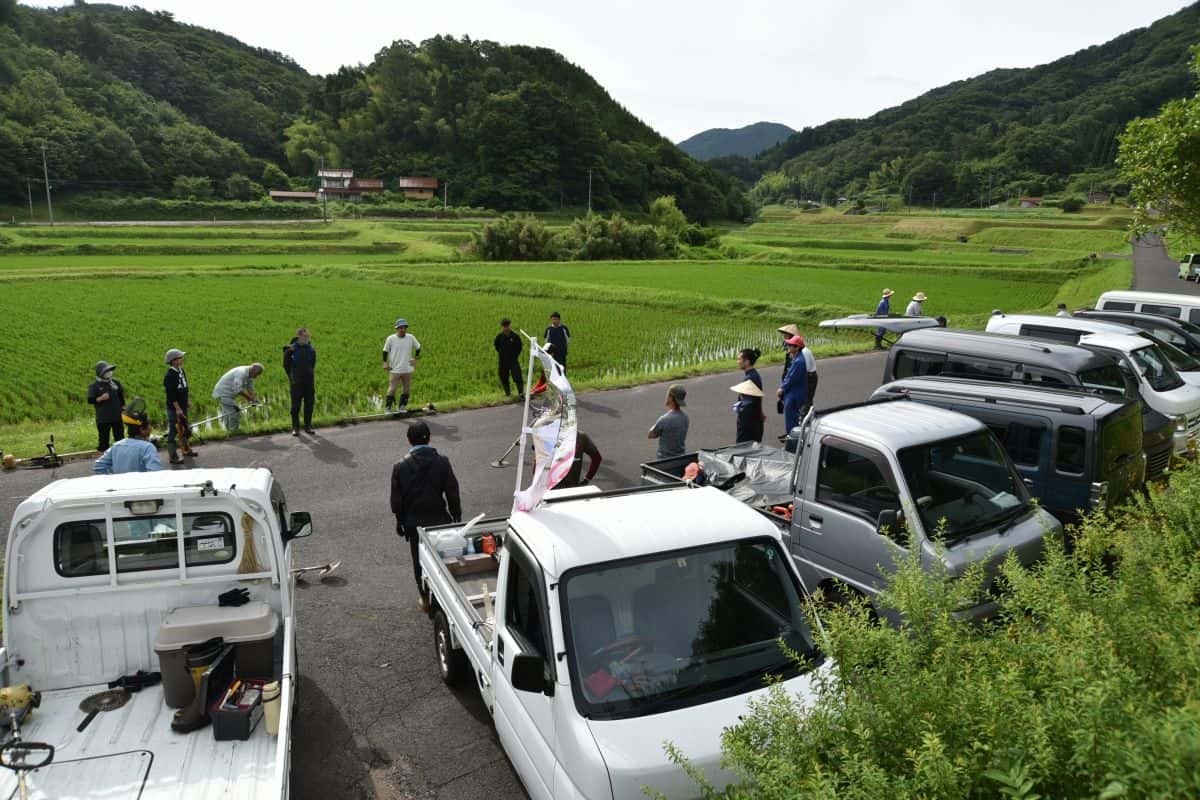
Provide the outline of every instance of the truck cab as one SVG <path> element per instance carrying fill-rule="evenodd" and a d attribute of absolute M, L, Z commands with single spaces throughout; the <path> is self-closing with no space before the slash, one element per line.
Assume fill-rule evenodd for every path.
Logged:
<path fill-rule="evenodd" d="M 291 711 L 296 675 L 296 623 L 291 541 L 312 533 L 308 514 L 289 514 L 283 489 L 267 469 L 210 469 L 97 476 L 54 481 L 21 503 L 14 514 L 7 542 L 3 619 L 4 685 L 27 684 L 40 695 L 40 706 L 20 723 L 22 739 L 54 746 L 53 761 L 24 778 L 38 797 L 100 797 L 181 798 L 218 796 L 287 797 L 289 787 Z M 230 644 L 227 653 L 234 675 L 279 683 L 278 735 L 269 735 L 263 723 L 251 728 L 247 738 L 217 739 L 215 725 L 183 734 L 172 731 L 171 692 L 181 688 L 183 661 L 164 652 L 160 643 L 188 630 L 238 641 L 251 617 L 263 624 L 245 638 L 266 637 L 254 642 L 255 666 Z M 109 689 L 112 682 L 139 672 L 162 672 L 162 682 L 128 694 L 122 705 L 85 721 L 80 704 Z M 234 608 L 219 603 L 218 597 L 232 589 L 246 589 L 246 603 Z M 9 797 L 16 789 L 16 774 L 0 769 L 0 791 Z"/>
<path fill-rule="evenodd" d="M 811 698 L 815 672 L 829 668 L 816 645 L 805 611 L 805 592 L 774 525 L 752 509 L 716 490 L 677 486 L 579 493 L 503 518 L 425 529 L 421 534 L 420 557 L 431 606 L 435 649 L 445 682 L 474 681 L 493 716 L 499 739 L 531 798 L 631 799 L 644 797 L 644 787 L 679 799 L 697 797 L 700 789 L 688 774 L 669 759 L 663 745 L 672 742 L 717 787 L 736 779 L 721 766 L 721 731 L 737 722 L 751 700 L 764 694 L 767 679 L 779 680 L 788 692 Z M 801 656 L 798 661 L 787 656 L 780 642 Z M 457 556 L 464 544 L 480 552 Z"/>

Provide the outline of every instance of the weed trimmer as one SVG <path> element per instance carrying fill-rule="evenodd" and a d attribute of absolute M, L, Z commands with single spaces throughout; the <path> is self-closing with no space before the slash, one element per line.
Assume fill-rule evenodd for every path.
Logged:
<path fill-rule="evenodd" d="M 0 690 L 0 713 L 7 715 L 7 721 L 11 730 L 11 737 L 0 749 L 0 765 L 17 773 L 18 797 L 22 800 L 28 800 L 29 796 L 25 773 L 47 765 L 53 760 L 55 747 L 47 743 L 26 741 L 21 736 L 20 723 L 32 710 L 40 705 L 41 693 L 32 690 L 28 684 L 6 686 Z"/>

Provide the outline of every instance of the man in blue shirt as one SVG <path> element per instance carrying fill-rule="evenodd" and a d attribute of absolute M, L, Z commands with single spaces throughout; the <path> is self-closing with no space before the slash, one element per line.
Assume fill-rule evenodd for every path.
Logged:
<path fill-rule="evenodd" d="M 156 447 L 148 441 L 151 430 L 147 415 L 143 412 L 129 412 L 121 416 L 127 427 L 127 437 L 115 443 L 94 463 L 93 470 L 94 474 L 119 474 L 131 472 L 142 472 L 159 471 L 163 469 Z"/>
<path fill-rule="evenodd" d="M 808 374 L 805 359 L 800 355 L 805 343 L 801 336 L 793 336 L 786 343 L 792 361 L 777 393 L 784 405 L 785 437 L 800 423 L 800 411 L 808 398 Z"/>

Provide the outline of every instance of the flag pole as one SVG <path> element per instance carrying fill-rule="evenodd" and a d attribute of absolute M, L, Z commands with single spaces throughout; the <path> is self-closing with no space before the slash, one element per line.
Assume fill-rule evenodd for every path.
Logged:
<path fill-rule="evenodd" d="M 529 422 L 530 401 L 533 385 L 532 377 L 535 357 L 534 350 L 536 339 L 520 329 L 520 334 L 526 338 L 530 344 L 521 429 L 519 439 L 518 461 L 515 480 L 514 497 L 520 492 L 523 475 L 523 467 L 528 435 L 531 433 Z"/>

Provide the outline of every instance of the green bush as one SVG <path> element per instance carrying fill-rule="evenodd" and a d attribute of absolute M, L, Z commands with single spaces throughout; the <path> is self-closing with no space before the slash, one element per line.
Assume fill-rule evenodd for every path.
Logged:
<path fill-rule="evenodd" d="M 650 203 L 649 214 L 653 225 L 662 228 L 675 237 L 679 237 L 688 226 L 687 218 L 677 206 L 675 197 L 671 195 L 657 197 Z"/>
<path fill-rule="evenodd" d="M 558 247 L 554 237 L 541 220 L 532 215 L 513 215 L 509 214 L 482 226 L 481 230 L 473 233 L 473 250 L 480 259 L 495 261 L 549 261 L 558 259 Z"/>
<path fill-rule="evenodd" d="M 836 678 L 823 681 L 809 707 L 777 686 L 722 738 L 726 757 L 743 782 L 722 792 L 706 789 L 704 796 L 780 800 L 807 797 L 858 799 L 1038 797 L 1069 798 L 1200 797 L 1200 566 L 1200 470 L 1193 466 L 1174 475 L 1171 487 L 1107 519 L 1091 518 L 1082 525 L 1072 554 L 1055 544 L 1040 564 L 1029 570 L 1007 561 L 997 579 L 1001 597 L 999 618 L 982 628 L 959 623 L 951 615 L 958 602 L 980 589 L 979 579 L 950 582 L 927 576 L 915 561 L 901 566 L 885 601 L 906 615 L 900 630 L 875 625 L 862 608 L 827 613 L 823 647 L 836 664 Z"/>
<path fill-rule="evenodd" d="M 213 188 L 211 179 L 201 176 L 181 176 L 175 178 L 172 185 L 172 193 L 175 198 L 190 200 L 203 200 L 213 197 Z"/>
<path fill-rule="evenodd" d="M 1064 213 L 1078 213 L 1084 208 L 1085 204 L 1084 199 L 1077 197 L 1068 197 L 1061 200 L 1058 205 Z"/>
<path fill-rule="evenodd" d="M 678 254 L 678 239 L 665 229 L 630 222 L 617 213 L 607 218 L 597 215 L 575 219 L 567 230 L 560 235 L 559 248 L 564 257 L 570 260 L 635 260 L 673 257 Z"/>

